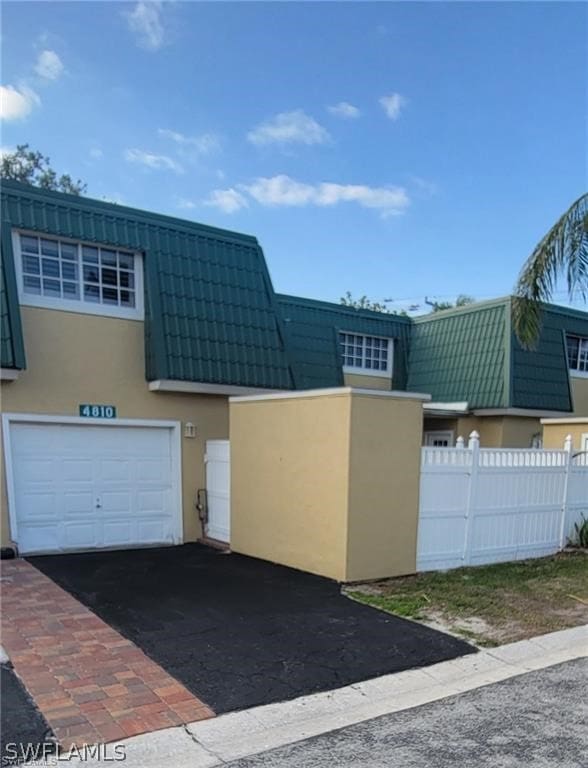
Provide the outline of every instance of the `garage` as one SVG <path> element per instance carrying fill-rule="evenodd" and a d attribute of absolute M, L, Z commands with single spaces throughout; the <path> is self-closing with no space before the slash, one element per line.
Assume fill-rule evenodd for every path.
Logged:
<path fill-rule="evenodd" d="M 3 418 L 10 520 L 14 538 L 21 554 L 76 551 L 110 548 L 125 548 L 180 543 L 182 539 L 179 426 L 176 422 L 82 419 L 5 414 Z"/>

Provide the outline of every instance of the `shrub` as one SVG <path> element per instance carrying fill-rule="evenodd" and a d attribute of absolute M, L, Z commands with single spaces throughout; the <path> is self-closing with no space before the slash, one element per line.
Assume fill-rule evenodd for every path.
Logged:
<path fill-rule="evenodd" d="M 580 523 L 575 523 L 574 528 L 574 535 L 571 543 L 575 546 L 584 548 L 588 548 L 588 519 L 582 515 L 582 519 Z"/>

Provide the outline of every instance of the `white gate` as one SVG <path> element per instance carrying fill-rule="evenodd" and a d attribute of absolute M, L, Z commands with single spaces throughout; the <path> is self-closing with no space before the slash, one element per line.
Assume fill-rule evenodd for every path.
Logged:
<path fill-rule="evenodd" d="M 550 555 L 561 549 L 573 533 L 574 523 L 588 516 L 588 457 L 584 454 L 573 457 L 570 439 L 563 450 L 480 449 L 478 434 L 473 432 L 466 449 L 461 438 L 457 448 L 422 448 L 417 556 L 417 571 L 455 568 L 464 565 L 475 565 Z"/>
<path fill-rule="evenodd" d="M 206 444 L 205 462 L 206 468 L 207 511 L 208 520 L 205 533 L 207 537 L 228 544 L 230 540 L 230 444 L 228 440 L 208 440 Z"/>

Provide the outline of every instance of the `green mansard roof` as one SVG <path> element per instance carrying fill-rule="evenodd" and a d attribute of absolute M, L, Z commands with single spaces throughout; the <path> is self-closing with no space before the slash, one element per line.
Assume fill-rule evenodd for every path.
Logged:
<path fill-rule="evenodd" d="M 146 354 L 148 379 L 171 379 L 267 388 L 292 388 L 294 384 L 272 286 L 261 247 L 253 237 L 100 201 L 43 190 L 13 182 L 2 182 L 2 230 L 16 227 L 84 241 L 114 245 L 143 252 L 146 292 Z M 24 363 L 10 351 L 17 341 L 16 308 L 9 311 L 10 322 L 2 324 L 2 365 L 19 368 Z M 11 239 L 5 237 L 6 255 L 13 262 Z"/>
<path fill-rule="evenodd" d="M 108 244 L 144 253 L 146 379 L 165 379 L 275 389 L 301 389 L 338 386 L 344 382 L 337 333 L 344 331 L 394 338 L 394 388 L 430 393 L 434 401 L 467 401 L 471 409 L 520 408 L 569 412 L 572 408 L 565 344 L 565 333 L 588 337 L 588 313 L 545 304 L 542 331 L 536 350 L 522 350 L 511 330 L 511 299 L 505 298 L 414 318 L 356 309 L 332 303 L 274 293 L 262 250 L 255 237 L 105 202 L 43 190 L 14 182 L 1 182 L 2 241 L 1 298 L 1 363 L 4 368 L 23 369 L 25 361 L 11 234 L 12 228 L 31 230 L 82 241 Z"/>

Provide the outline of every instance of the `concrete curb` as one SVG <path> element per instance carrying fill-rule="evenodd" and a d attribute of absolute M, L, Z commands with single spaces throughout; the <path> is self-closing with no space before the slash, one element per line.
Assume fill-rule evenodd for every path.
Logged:
<path fill-rule="evenodd" d="M 171 728 L 135 737 L 122 742 L 127 748 L 126 768 L 149 768 L 171 763 L 176 767 L 207 768 L 279 747 L 383 715 L 411 708 L 540 669 L 588 655 L 588 624 L 488 650 L 424 668 L 384 676 L 332 691 L 306 696 L 290 701 L 262 706 L 190 724 L 182 728 Z M 85 766 L 99 765 L 87 760 Z"/>

